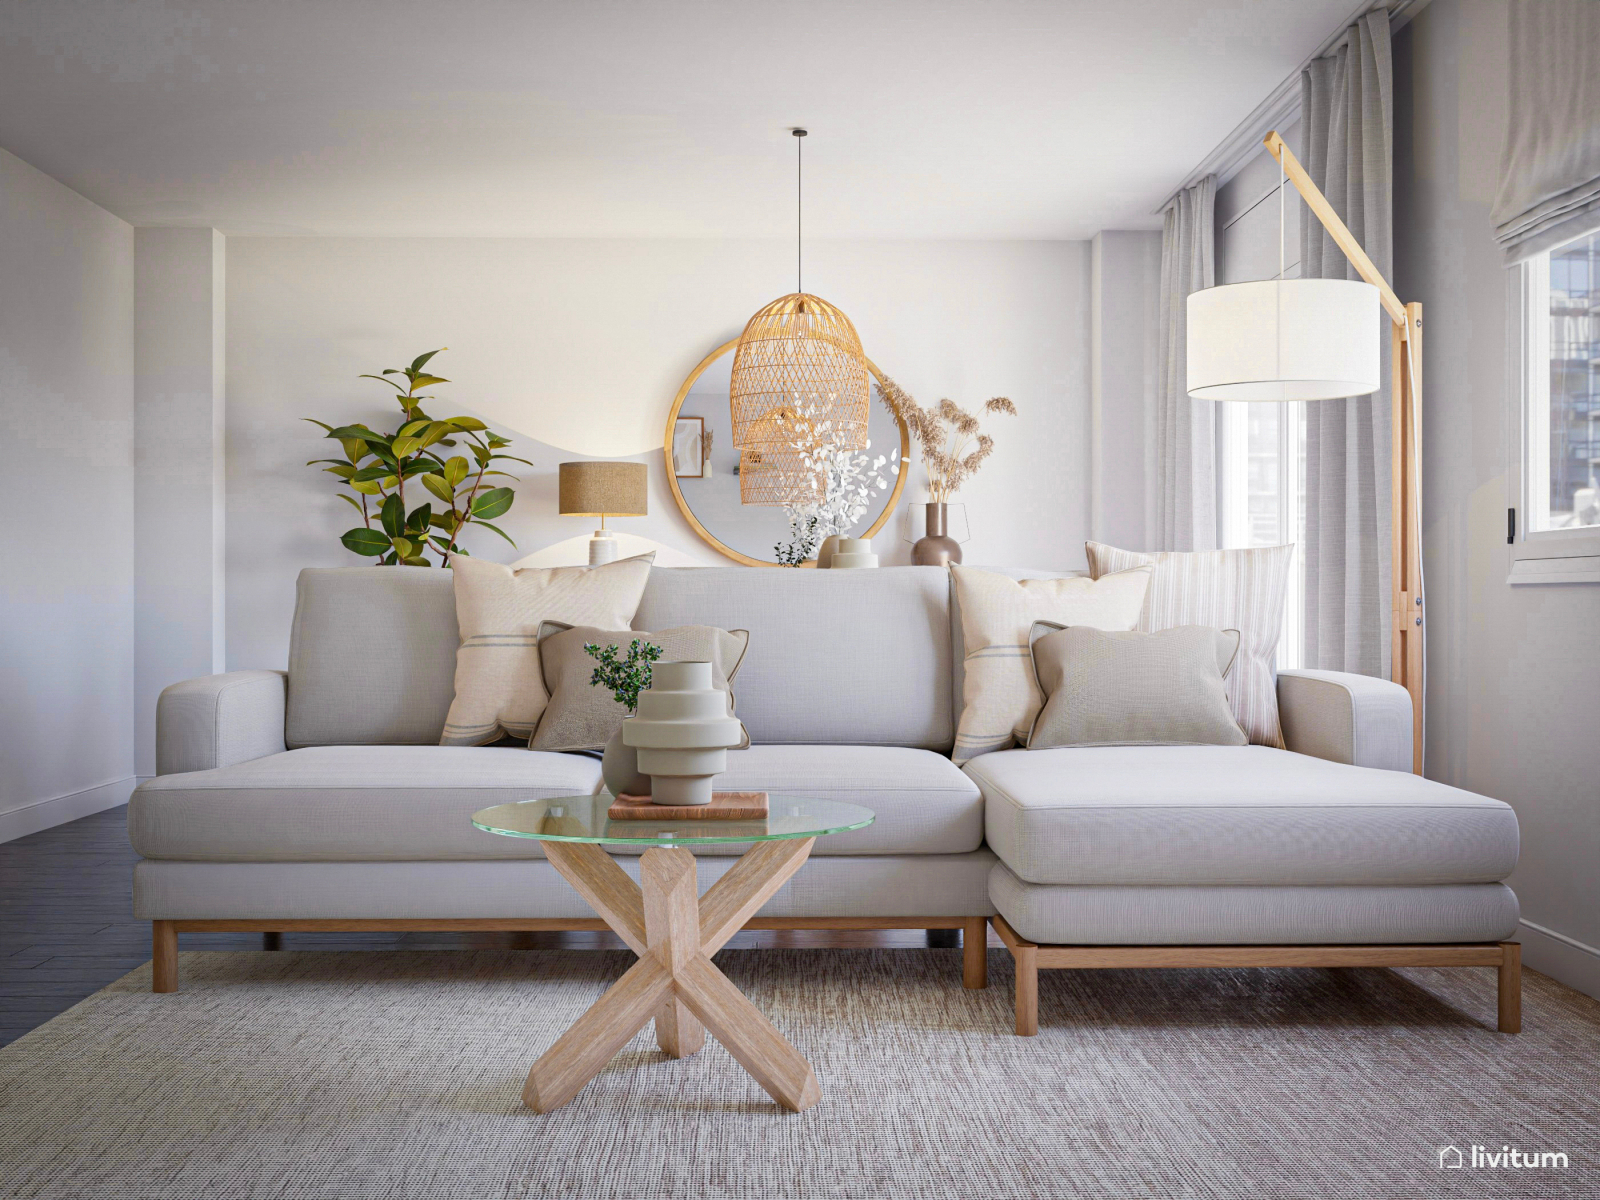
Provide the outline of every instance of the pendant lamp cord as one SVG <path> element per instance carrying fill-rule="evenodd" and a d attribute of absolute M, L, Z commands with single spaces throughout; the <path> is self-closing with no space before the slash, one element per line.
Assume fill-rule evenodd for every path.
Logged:
<path fill-rule="evenodd" d="M 808 135 L 805 129 L 796 129 L 791 132 L 796 139 L 797 155 L 797 293 L 803 292 L 802 255 L 803 227 L 803 138 Z"/>

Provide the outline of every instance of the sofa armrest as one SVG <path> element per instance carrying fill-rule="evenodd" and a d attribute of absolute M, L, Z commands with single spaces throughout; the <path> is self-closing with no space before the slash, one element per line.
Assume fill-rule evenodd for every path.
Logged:
<path fill-rule="evenodd" d="M 285 751 L 286 672 L 251 669 L 198 678 L 168 686 L 159 697 L 156 720 L 156 769 L 158 775 L 208 770 Z"/>
<path fill-rule="evenodd" d="M 1359 674 L 1318 670 L 1285 670 L 1278 673 L 1277 692 L 1280 720 L 1287 750 L 1347 764 L 1408 772 L 1412 770 L 1412 709 L 1408 690 L 1393 682 Z"/>

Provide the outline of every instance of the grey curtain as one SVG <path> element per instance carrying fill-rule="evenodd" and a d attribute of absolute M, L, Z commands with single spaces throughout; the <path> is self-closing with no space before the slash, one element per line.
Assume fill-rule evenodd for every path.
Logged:
<path fill-rule="evenodd" d="M 1305 660 L 1308 666 L 1386 677 L 1389 673 L 1391 605 L 1391 419 L 1387 325 L 1372 331 L 1384 341 L 1383 389 L 1369 396 L 1307 403 L 1303 554 L 1305 569 Z M 1306 169 L 1385 277 L 1393 280 L 1392 78 L 1389 19 L 1382 9 L 1360 19 L 1335 54 L 1314 60 L 1302 74 L 1303 161 Z M 1302 221 L 1302 276 L 1322 278 L 1359 278 L 1344 255 L 1314 217 Z"/>
<path fill-rule="evenodd" d="M 1521 261 L 1600 226 L 1600 5 L 1591 0 L 1514 0 L 1509 13 L 1510 116 L 1497 196 L 1491 214 L 1509 262 Z"/>
<path fill-rule="evenodd" d="M 1180 193 L 1164 209 L 1159 318 L 1159 368 L 1156 441 L 1157 475 L 1156 549 L 1186 551 L 1214 549 L 1217 545 L 1214 402 L 1191 400 L 1187 393 L 1187 298 L 1191 292 L 1214 286 L 1214 222 L 1215 178 L 1210 176 Z"/>

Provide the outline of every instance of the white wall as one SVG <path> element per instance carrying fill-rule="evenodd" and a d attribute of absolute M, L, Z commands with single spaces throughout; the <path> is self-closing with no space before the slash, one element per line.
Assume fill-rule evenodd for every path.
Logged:
<path fill-rule="evenodd" d="M 1152 522 L 1155 475 L 1154 441 L 1159 345 L 1158 333 L 1161 233 L 1147 231 L 1103 231 L 1091 242 L 1091 535 L 1097 540 L 1130 549 L 1149 549 L 1155 545 Z"/>
<path fill-rule="evenodd" d="M 0 583 L 0 841 L 124 802 L 134 775 L 133 680 L 133 272 L 133 228 L 8 153 L 0 150 L 0 404 L 7 430 L 8 552 Z"/>
<path fill-rule="evenodd" d="M 1502 799 L 1516 807 L 1522 834 L 1521 862 L 1511 881 L 1523 904 L 1525 957 L 1531 966 L 1600 996 L 1600 740 L 1595 737 L 1600 708 L 1600 584 L 1509 587 L 1505 530 L 1516 395 L 1507 372 L 1507 274 L 1489 216 L 1507 119 L 1506 0 L 1435 0 L 1396 36 L 1396 286 L 1403 299 L 1424 304 L 1424 549 L 1429 620 L 1427 775 Z"/>
<path fill-rule="evenodd" d="M 424 349 L 449 346 L 436 365 L 450 379 L 436 408 L 478 414 L 518 440 L 512 450 L 536 461 L 503 525 L 525 553 L 588 533 L 588 522 L 555 516 L 554 465 L 563 458 L 640 456 L 652 466 L 651 516 L 616 524 L 679 552 L 682 561 L 725 562 L 696 540 L 662 486 L 660 446 L 669 405 L 684 377 L 707 352 L 737 334 L 752 311 L 793 286 L 793 243 L 775 241 L 231 238 L 227 247 L 228 661 L 230 668 L 283 666 L 296 574 L 302 566 L 363 563 L 336 542 L 355 516 L 307 459 L 324 456 L 319 431 L 298 419 L 387 421 L 394 409 L 381 385 L 356 376 L 402 364 Z M 1081 242 L 808 242 L 805 287 L 841 306 L 855 320 L 869 358 L 925 404 L 946 395 L 968 406 L 1001 394 L 1016 400 L 1021 416 L 991 418 L 997 451 L 964 492 L 973 535 L 966 561 L 1081 569 L 1089 516 L 1089 247 Z M 908 562 L 904 513 L 877 540 L 887 562 Z M 520 553 L 482 534 L 473 551 L 508 562 Z M 907 484 L 905 503 L 920 498 L 920 471 Z"/>
<path fill-rule="evenodd" d="M 223 446 L 225 411 L 223 406 L 225 242 L 221 234 L 206 228 L 150 228 L 135 232 L 135 433 L 137 476 L 135 499 L 136 605 L 135 725 L 138 775 L 154 775 L 156 701 L 162 689 L 172 683 L 225 670 L 223 583 L 224 543 Z"/>

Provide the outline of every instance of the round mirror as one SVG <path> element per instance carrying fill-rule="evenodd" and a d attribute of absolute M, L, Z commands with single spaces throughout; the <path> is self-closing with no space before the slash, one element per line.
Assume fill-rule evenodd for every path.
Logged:
<path fill-rule="evenodd" d="M 741 492 L 741 454 L 733 445 L 729 398 L 735 338 L 711 353 L 690 373 L 679 390 L 667 419 L 665 443 L 666 475 L 676 503 L 697 533 L 717 551 L 745 565 L 777 566 L 777 546 L 791 540 L 789 518 L 783 505 L 743 503 Z M 899 472 L 891 475 L 892 463 L 881 468 L 889 487 L 875 491 L 864 514 L 846 536 L 872 538 L 884 527 L 903 493 L 910 443 L 909 432 L 883 401 L 879 386 L 881 375 L 869 359 L 868 366 L 873 378 L 868 430 L 871 460 L 898 450 Z M 744 490 L 758 494 L 762 489 L 748 488 Z"/>

